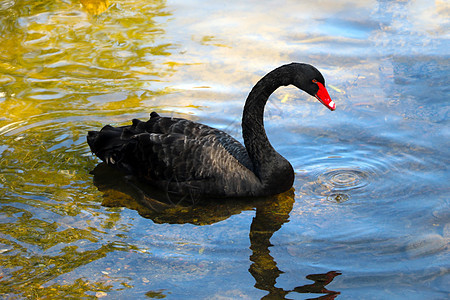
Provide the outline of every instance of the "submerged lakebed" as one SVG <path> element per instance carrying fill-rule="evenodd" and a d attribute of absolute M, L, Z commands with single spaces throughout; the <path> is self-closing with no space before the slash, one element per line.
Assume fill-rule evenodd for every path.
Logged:
<path fill-rule="evenodd" d="M 255 1 L 234 3 L 186 1 L 82 1 L 5 1 L 0 4 L 0 142 L 0 292 L 5 299 L 72 297 L 76 298 L 151 299 L 315 299 L 448 299 L 450 218 L 449 205 L 449 106 L 448 3 L 437 1 L 329 1 L 313 3 Z M 313 98 L 291 87 L 281 88 L 269 99 L 265 115 L 266 132 L 274 148 L 292 163 L 296 175 L 292 190 L 271 198 L 215 201 L 180 205 L 157 201 L 160 193 L 129 182 L 122 174 L 106 167 L 89 152 L 85 134 L 108 124 L 118 126 L 130 124 L 132 118 L 146 119 L 153 110 L 164 116 L 181 117 L 216 127 L 241 140 L 240 119 L 245 98 L 256 81 L 273 68 L 293 61 L 309 63 L 320 69 L 337 110 L 331 113 Z"/>

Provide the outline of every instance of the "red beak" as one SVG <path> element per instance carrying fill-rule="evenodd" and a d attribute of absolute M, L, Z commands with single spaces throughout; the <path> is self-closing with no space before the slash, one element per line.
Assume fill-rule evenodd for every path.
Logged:
<path fill-rule="evenodd" d="M 329 109 L 332 111 L 333 111 L 336 109 L 336 105 L 333 100 L 332 101 L 324 85 L 319 82 L 314 82 L 318 85 L 319 89 L 315 96 L 317 99 Z"/>

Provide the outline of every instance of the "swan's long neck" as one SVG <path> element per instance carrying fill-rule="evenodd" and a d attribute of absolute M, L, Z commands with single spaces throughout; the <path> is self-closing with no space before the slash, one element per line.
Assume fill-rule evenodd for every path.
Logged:
<path fill-rule="evenodd" d="M 244 142 L 249 156 L 253 163 L 255 174 L 263 181 L 274 176 L 278 172 L 277 168 L 291 168 L 289 163 L 279 154 L 274 150 L 267 137 L 264 127 L 264 108 L 269 97 L 278 87 L 291 84 L 293 80 L 293 73 L 290 69 L 289 65 L 285 65 L 272 71 L 262 78 L 253 88 L 247 98 L 243 113 L 242 126 Z"/>

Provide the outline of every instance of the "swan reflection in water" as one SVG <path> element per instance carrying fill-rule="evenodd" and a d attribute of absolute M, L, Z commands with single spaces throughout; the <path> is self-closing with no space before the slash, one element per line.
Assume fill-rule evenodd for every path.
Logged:
<path fill-rule="evenodd" d="M 94 184 L 103 194 L 102 206 L 111 207 L 124 207 L 135 210 L 142 216 L 158 223 L 206 225 L 219 222 L 243 211 L 256 209 L 256 214 L 252 221 L 249 235 L 252 253 L 250 258 L 252 262 L 249 271 L 256 281 L 255 288 L 269 292 L 263 299 L 285 299 L 286 295 L 293 292 L 300 293 L 307 293 L 326 294 L 317 298 L 309 299 L 335 299 L 339 292 L 329 290 L 325 287 L 337 276 L 342 274 L 336 271 L 331 271 L 324 274 L 316 274 L 306 275 L 307 278 L 315 283 L 294 287 L 291 291 L 276 287 L 276 280 L 283 272 L 278 268 L 274 259 L 270 254 L 270 239 L 288 220 L 295 201 L 293 189 L 279 195 L 270 197 L 253 199 L 228 199 L 224 201 L 194 201 L 188 197 L 175 199 L 158 190 L 150 189 L 146 186 L 142 186 L 137 182 L 128 180 L 119 172 L 101 162 L 91 173 L 94 175 Z"/>

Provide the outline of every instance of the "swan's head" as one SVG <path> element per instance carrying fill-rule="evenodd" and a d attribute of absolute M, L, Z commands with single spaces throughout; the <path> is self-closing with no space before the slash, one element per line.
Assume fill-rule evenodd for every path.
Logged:
<path fill-rule="evenodd" d="M 336 103 L 331 99 L 325 86 L 325 82 L 324 78 L 320 72 L 314 67 L 310 65 L 306 64 L 295 64 L 295 67 L 299 69 L 296 71 L 296 75 L 294 76 L 294 80 L 293 85 L 306 92 L 312 96 L 316 97 L 322 104 L 332 111 L 336 109 Z"/>

